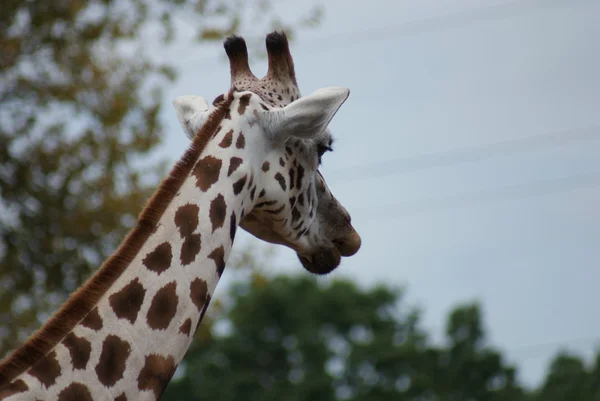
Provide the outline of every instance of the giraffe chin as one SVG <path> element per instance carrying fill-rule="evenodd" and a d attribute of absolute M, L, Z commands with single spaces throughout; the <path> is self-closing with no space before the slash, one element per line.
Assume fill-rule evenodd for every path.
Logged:
<path fill-rule="evenodd" d="M 304 268 L 311 273 L 318 275 L 324 275 L 329 273 L 339 266 L 341 261 L 341 255 L 337 248 L 320 248 L 310 256 L 306 256 L 297 254 L 300 261 Z"/>

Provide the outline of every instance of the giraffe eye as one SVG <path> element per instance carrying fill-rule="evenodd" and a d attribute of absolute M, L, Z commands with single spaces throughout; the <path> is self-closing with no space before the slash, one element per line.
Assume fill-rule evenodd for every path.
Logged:
<path fill-rule="evenodd" d="M 320 145 L 317 145 L 317 151 L 319 160 L 319 164 L 321 164 L 321 159 L 324 154 L 329 151 L 333 151 L 334 150 L 330 147 L 332 146 L 327 146 L 322 144 L 318 144 Z"/>

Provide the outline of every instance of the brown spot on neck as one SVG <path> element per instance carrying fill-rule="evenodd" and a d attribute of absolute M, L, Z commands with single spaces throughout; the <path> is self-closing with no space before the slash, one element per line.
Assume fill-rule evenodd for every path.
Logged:
<path fill-rule="evenodd" d="M 142 284 L 140 283 L 139 278 L 136 278 L 130 282 L 119 291 L 109 296 L 109 304 L 116 316 L 120 319 L 127 319 L 131 324 L 135 323 L 139 311 L 142 305 L 146 291 Z"/>
<path fill-rule="evenodd" d="M 91 343 L 86 339 L 82 337 L 78 337 L 71 332 L 65 338 L 62 343 L 69 351 L 73 368 L 77 370 L 85 369 L 89 360 L 91 352 Z"/>
<path fill-rule="evenodd" d="M 175 215 L 175 224 L 178 228 L 181 236 L 185 237 L 192 234 L 197 228 L 199 224 L 199 214 L 200 210 L 199 206 L 194 204 L 188 203 L 178 208 Z"/>
<path fill-rule="evenodd" d="M 94 400 L 87 386 L 82 383 L 78 382 L 73 382 L 62 390 L 59 394 L 57 401 L 92 401 Z"/>
<path fill-rule="evenodd" d="M 245 146 L 245 138 L 242 132 L 240 132 L 238 137 L 236 141 L 236 148 L 241 149 L 243 149 Z"/>
<path fill-rule="evenodd" d="M 206 301 L 208 294 L 207 282 L 199 278 L 195 278 L 190 284 L 190 297 L 192 301 L 196 306 L 200 312 Z"/>
<path fill-rule="evenodd" d="M 23 380 L 19 379 L 10 383 L 6 383 L 0 386 L 0 400 L 3 400 L 16 394 L 22 393 L 28 390 L 29 388 Z"/>
<path fill-rule="evenodd" d="M 99 314 L 97 307 L 93 309 L 85 316 L 85 317 L 81 323 L 82 325 L 83 326 L 95 331 L 97 331 L 101 330 L 103 326 L 103 322 L 102 319 Z"/>
<path fill-rule="evenodd" d="M 210 205 L 209 216 L 211 221 L 213 234 L 218 228 L 223 226 L 226 214 L 226 205 L 225 200 L 222 194 L 218 194 L 211 202 Z"/>
<path fill-rule="evenodd" d="M 237 225 L 236 216 L 235 212 L 232 212 L 230 219 L 230 238 L 233 245 L 233 243 L 235 238 L 235 234 L 237 229 Z"/>
<path fill-rule="evenodd" d="M 233 130 L 229 130 L 224 136 L 219 145 L 222 148 L 227 148 L 231 146 L 233 139 Z"/>
<path fill-rule="evenodd" d="M 222 161 L 212 156 L 208 155 L 198 161 L 194 169 L 193 175 L 194 174 L 196 178 L 196 186 L 200 188 L 202 191 L 206 191 L 214 184 L 218 181 L 219 175 L 222 165 Z"/>
<path fill-rule="evenodd" d="M 191 323 L 192 323 L 190 318 L 187 318 L 182 324 L 179 329 L 179 332 L 186 335 L 189 335 L 191 331 Z"/>
<path fill-rule="evenodd" d="M 122 378 L 125 370 L 127 360 L 130 354 L 131 350 L 130 344 L 126 341 L 115 335 L 110 334 L 104 339 L 100 356 L 99 361 L 95 368 L 95 371 L 98 376 L 99 381 L 107 387 L 111 387 Z"/>
<path fill-rule="evenodd" d="M 61 373 L 61 368 L 56 358 L 56 352 L 52 351 L 32 367 L 29 371 L 30 375 L 37 378 L 44 386 L 48 387 L 54 384 L 56 380 Z"/>
<path fill-rule="evenodd" d="M 219 277 L 221 277 L 225 267 L 225 259 L 224 261 L 225 254 L 223 246 L 220 246 L 216 248 L 207 256 L 214 261 L 216 265 Z"/>
<path fill-rule="evenodd" d="M 158 330 L 163 330 L 168 328 L 177 311 L 177 308 L 179 301 L 176 291 L 177 285 L 175 281 L 173 281 L 160 288 L 153 298 L 146 317 L 148 325 L 151 329 Z"/>
<path fill-rule="evenodd" d="M 175 362 L 173 356 L 162 356 L 155 354 L 146 356 L 145 363 L 137 379 L 138 387 L 141 390 L 149 390 L 153 392 L 157 400 L 160 398 L 166 386 L 175 372 L 176 368 Z"/>
<path fill-rule="evenodd" d="M 156 273 L 160 274 L 169 268 L 170 268 L 172 260 L 172 250 L 171 246 L 168 242 L 164 242 L 159 244 L 155 249 L 146 255 L 142 262 L 148 269 Z"/>
<path fill-rule="evenodd" d="M 201 235 L 202 234 L 199 233 L 186 236 L 181 248 L 180 260 L 183 266 L 186 266 L 193 262 L 200 251 L 202 244 Z"/>
<path fill-rule="evenodd" d="M 230 164 L 228 170 L 228 177 L 231 176 L 232 173 L 235 172 L 242 163 L 243 161 L 244 160 L 238 157 L 232 157 L 230 160 Z"/>

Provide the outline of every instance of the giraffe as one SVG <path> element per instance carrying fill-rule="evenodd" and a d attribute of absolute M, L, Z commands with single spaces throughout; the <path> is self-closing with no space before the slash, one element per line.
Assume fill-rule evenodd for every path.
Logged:
<path fill-rule="evenodd" d="M 139 214 L 137 223 L 115 252 L 83 286 L 79 288 L 39 331 L 0 363 L 0 400 L 79 400 L 158 400 L 184 356 L 208 307 L 233 245 L 237 228 L 241 227 L 262 240 L 292 248 L 305 269 L 314 274 L 327 274 L 340 265 L 341 257 L 353 256 L 361 247 L 361 240 L 351 223 L 350 215 L 332 194 L 318 170 L 321 157 L 331 146 L 331 135 L 327 126 L 349 95 L 349 89 L 338 87 L 323 88 L 301 98 L 285 33 L 273 32 L 265 37 L 270 66 L 267 75 L 259 81 L 249 70 L 246 45 L 242 37 L 230 37 L 223 43 L 230 60 L 232 82 L 229 90 L 215 99 L 211 106 L 200 96 L 179 96 L 173 103 L 183 130 L 192 142 Z"/>

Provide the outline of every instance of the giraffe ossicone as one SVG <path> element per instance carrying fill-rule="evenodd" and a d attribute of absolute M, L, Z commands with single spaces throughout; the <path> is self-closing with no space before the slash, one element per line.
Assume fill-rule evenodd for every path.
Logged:
<path fill-rule="evenodd" d="M 270 64 L 266 76 L 260 80 L 250 71 L 246 46 L 243 38 L 229 37 L 224 44 L 231 70 L 231 89 L 209 104 L 200 96 L 181 96 L 173 102 L 180 123 L 191 144 L 141 212 L 137 224 L 118 249 L 39 331 L 0 364 L 0 400 L 158 400 L 186 352 L 203 317 L 226 264 L 238 226 L 266 241 L 294 249 L 305 269 L 316 274 L 327 274 L 338 266 L 343 256 L 351 256 L 359 250 L 362 241 L 351 224 L 350 215 L 332 194 L 318 168 L 325 151 L 331 150 L 332 138 L 327 126 L 349 96 L 349 89 L 337 87 L 322 88 L 302 98 L 297 86 L 293 62 L 285 34 L 274 32 L 265 38 Z"/>

